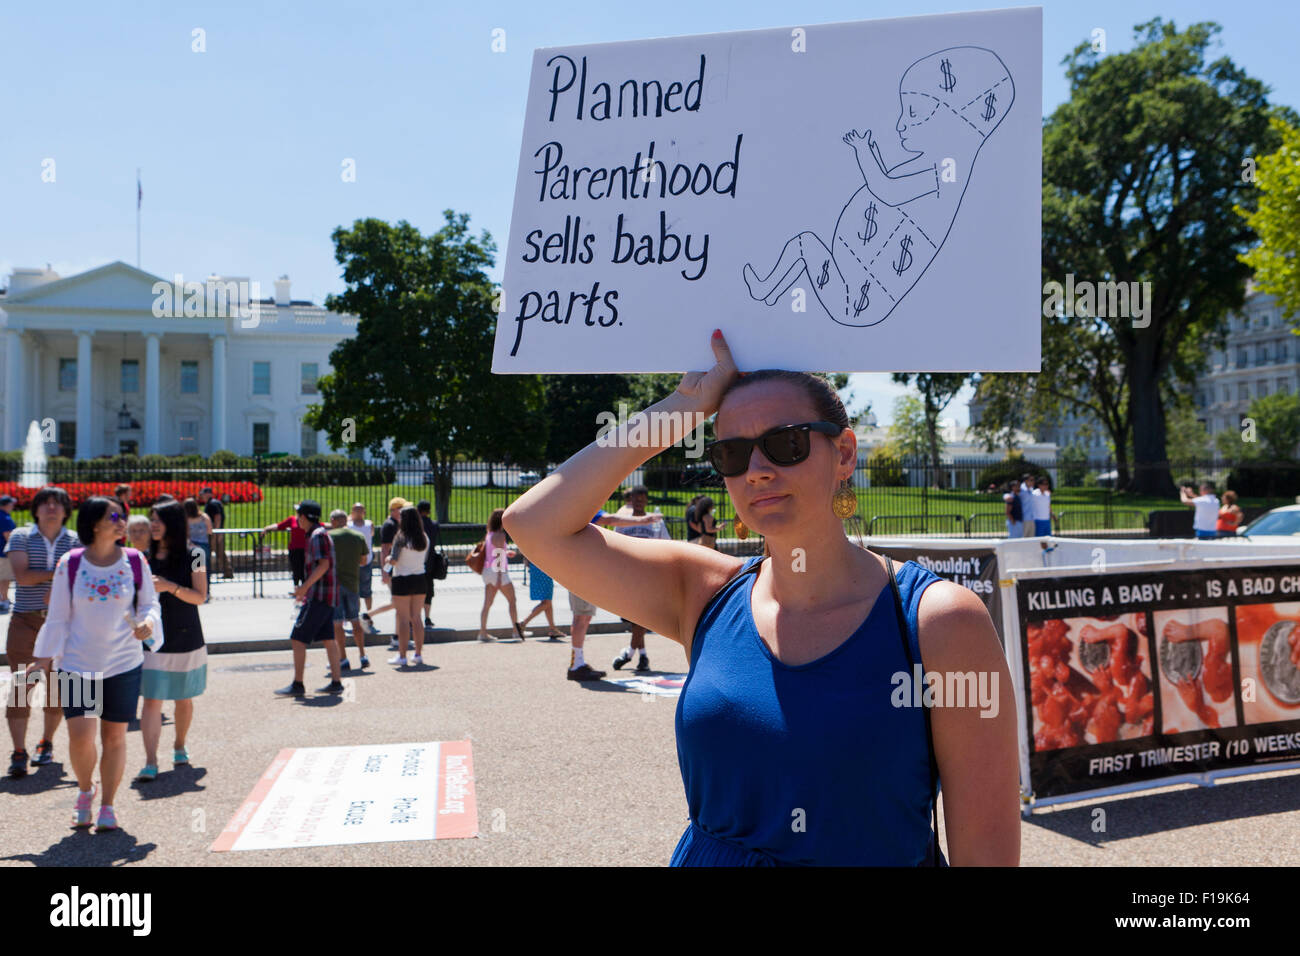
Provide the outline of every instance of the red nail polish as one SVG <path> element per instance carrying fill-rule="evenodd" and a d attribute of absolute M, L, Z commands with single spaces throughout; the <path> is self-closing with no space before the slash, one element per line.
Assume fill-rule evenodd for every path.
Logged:
<path fill-rule="evenodd" d="M 715 329 L 713 332 L 713 338 L 720 338 L 722 335 L 720 329 Z"/>

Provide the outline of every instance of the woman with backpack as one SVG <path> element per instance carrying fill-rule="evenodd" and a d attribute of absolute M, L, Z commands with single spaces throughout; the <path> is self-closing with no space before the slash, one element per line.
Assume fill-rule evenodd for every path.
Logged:
<path fill-rule="evenodd" d="M 118 829 L 113 802 L 125 768 L 127 723 L 135 717 L 140 692 L 145 642 L 151 642 L 156 650 L 162 644 L 161 615 L 157 594 L 141 553 L 118 545 L 126 524 L 124 509 L 107 497 L 91 497 L 78 511 L 76 532 L 86 547 L 73 549 L 59 561 L 53 579 L 47 616 L 36 641 L 36 661 L 27 667 L 28 676 L 53 659 L 58 662 L 54 677 L 68 727 L 70 758 L 79 789 L 74 811 L 74 828 L 90 827 L 94 792 L 93 779 L 97 759 L 103 792 L 96 828 L 101 831 Z M 96 753 L 96 730 L 101 740 L 102 756 Z"/>
<path fill-rule="evenodd" d="M 422 654 L 425 632 L 420 623 L 420 612 L 427 586 L 426 556 L 431 544 L 424 530 L 417 507 L 408 504 L 401 509 L 398 530 L 395 536 L 385 571 L 390 574 L 392 602 L 396 611 L 397 625 L 398 655 L 389 660 L 389 664 L 406 667 L 408 635 L 414 642 L 414 655 L 410 663 L 418 667 L 423 663 Z"/>
<path fill-rule="evenodd" d="M 158 748 L 162 730 L 162 701 L 175 701 L 173 767 L 191 764 L 186 739 L 194 714 L 194 699 L 206 689 L 206 649 L 198 609 L 208 596 L 205 551 L 186 540 L 187 523 L 185 509 L 175 501 L 155 504 L 147 515 L 151 535 L 150 564 L 159 598 L 162 626 L 167 639 L 165 649 L 145 654 L 142 688 L 144 700 L 140 721 L 147 762 L 135 779 L 152 782 L 158 775 Z"/>

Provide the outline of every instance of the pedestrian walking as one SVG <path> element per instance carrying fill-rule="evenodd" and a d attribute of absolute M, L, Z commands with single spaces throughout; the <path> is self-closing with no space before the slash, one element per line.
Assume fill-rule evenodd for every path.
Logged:
<path fill-rule="evenodd" d="M 548 624 L 547 637 L 551 640 L 558 640 L 565 636 L 555 625 L 553 603 L 554 582 L 547 573 L 523 556 L 528 568 L 530 600 L 537 602 L 533 609 L 520 622 L 521 628 L 526 628 L 531 620 L 539 614 L 544 614 Z"/>
<path fill-rule="evenodd" d="M 1193 529 L 1196 538 L 1206 540 L 1219 537 L 1217 529 L 1220 510 L 1220 502 L 1209 482 L 1202 482 L 1200 486 L 1200 496 L 1194 495 L 1192 486 L 1185 486 L 1179 490 L 1181 502 L 1194 508 Z"/>
<path fill-rule="evenodd" d="M 434 578 L 432 563 L 437 552 L 437 546 L 440 541 L 440 531 L 438 523 L 431 519 L 431 502 L 422 499 L 416 505 L 429 545 L 426 554 L 426 587 L 423 604 L 424 628 L 432 628 L 434 623 L 431 617 L 431 606 L 434 594 Z"/>
<path fill-rule="evenodd" d="M 365 630 L 360 619 L 360 571 L 367 558 L 365 537 L 348 525 L 348 514 L 336 508 L 330 515 L 331 528 L 328 532 L 332 542 L 338 570 L 339 602 L 335 609 L 333 624 L 335 641 L 338 647 L 341 672 L 350 672 L 346 651 L 345 622 L 351 621 L 353 635 L 359 654 L 359 670 L 369 666 L 365 642 Z"/>
<path fill-rule="evenodd" d="M 189 540 L 201 550 L 203 557 L 203 567 L 205 574 L 211 562 L 212 547 L 211 545 L 213 530 L 210 517 L 204 512 L 200 510 L 199 504 L 195 498 L 186 498 L 182 504 L 183 510 L 187 520 Z M 205 591 L 205 600 L 211 597 Z"/>
<path fill-rule="evenodd" d="M 385 586 L 390 588 L 390 599 L 389 603 L 363 615 L 363 623 L 373 627 L 372 617 L 390 610 L 395 610 L 396 605 L 391 598 L 391 574 L 387 570 L 393 542 L 400 527 L 401 510 L 410 504 L 399 496 L 391 499 L 388 508 L 389 516 L 382 524 L 380 530 L 380 560 L 381 578 Z M 398 640 L 395 633 L 389 644 L 389 651 L 398 651 Z"/>
<path fill-rule="evenodd" d="M 53 694 L 47 693 L 43 713 L 43 729 L 34 756 L 30 757 L 25 747 L 26 731 L 30 715 L 29 693 L 17 678 L 35 658 L 34 649 L 39 632 L 45 622 L 52 580 L 58 561 L 80 543 L 76 534 L 64 527 L 73 512 L 71 499 L 63 488 L 48 486 L 35 493 L 31 506 L 33 524 L 10 533 L 8 553 L 15 578 L 15 596 L 7 633 L 6 654 L 13 679 L 6 709 L 7 721 L 14 748 L 10 758 L 9 775 L 15 777 L 27 775 L 29 765 L 42 766 L 52 762 L 54 736 L 64 714 Z M 46 690 L 50 688 L 50 668 L 45 668 Z"/>
<path fill-rule="evenodd" d="M 677 390 L 649 411 L 665 420 L 688 422 L 717 413 L 708 455 L 744 524 L 765 537 L 770 555 L 743 559 L 681 542 L 635 538 L 588 529 L 591 516 L 617 481 L 681 438 L 682 426 L 647 443 L 616 435 L 586 446 L 509 506 L 503 524 L 520 546 L 572 591 L 681 643 L 691 664 L 677 706 L 677 750 L 691 820 L 673 855 L 673 865 L 922 865 L 943 860 L 935 830 L 938 781 L 942 780 L 948 849 L 954 864 L 1014 865 L 1019 859 L 1020 823 L 1016 710 L 1008 668 L 989 614 L 977 594 L 909 561 L 900 566 L 849 541 L 832 502 L 849 496 L 858 445 L 840 398 L 823 378 L 800 372 L 758 370 L 739 377 L 722 333 L 714 331 L 712 369 L 685 374 Z M 912 706 L 912 694 L 899 694 L 899 680 L 923 679 L 971 672 L 995 674 L 997 708 Z M 809 826 L 791 825 L 792 812 Z M 796 547 L 805 561 L 788 559 Z"/>
<path fill-rule="evenodd" d="M 508 561 L 517 554 L 507 548 L 507 538 L 502 525 L 504 510 L 498 508 L 492 512 L 489 518 L 484 543 L 484 562 L 481 574 L 485 589 L 478 639 L 484 643 L 496 640 L 487 632 L 487 621 L 490 608 L 497 594 L 501 592 L 506 598 L 511 622 L 520 641 L 524 641 L 524 633 L 518 620 L 515 593 L 508 571 Z"/>
<path fill-rule="evenodd" d="M 408 639 L 414 643 L 414 655 L 410 662 L 415 667 L 423 664 L 424 629 L 420 624 L 419 612 L 426 590 L 426 558 L 430 545 L 416 506 L 407 505 L 400 510 L 399 528 L 393 539 L 388 564 L 385 569 L 391 580 L 392 601 L 396 609 L 398 651 L 388 662 L 402 668 L 408 666 L 407 655 Z"/>
<path fill-rule="evenodd" d="M 374 525 L 366 516 L 365 504 L 357 501 L 352 507 L 348 526 L 363 537 L 365 542 L 365 562 L 360 568 L 358 577 L 359 585 L 358 593 L 365 610 L 361 614 L 362 622 L 366 630 L 372 635 L 378 633 L 368 613 L 372 605 L 372 581 L 374 565 Z"/>
<path fill-rule="evenodd" d="M 225 526 L 225 512 L 223 503 L 220 498 L 215 496 L 211 487 L 204 487 L 200 492 L 197 499 L 211 522 L 213 531 L 212 537 L 213 547 L 212 551 L 216 558 L 214 567 L 220 567 L 223 578 L 230 579 L 234 577 L 232 565 L 225 546 L 226 535 L 223 530 Z"/>
<path fill-rule="evenodd" d="M 1234 491 L 1226 490 L 1222 497 L 1222 505 L 1219 511 L 1216 526 L 1216 531 L 1219 537 L 1237 537 L 1238 528 L 1243 518 L 1243 512 L 1237 504 L 1237 495 Z"/>
<path fill-rule="evenodd" d="M 1037 533 L 1034 517 L 1034 506 L 1033 491 L 1035 484 L 1033 477 L 1027 474 L 1021 478 L 1018 496 L 1020 501 L 1024 526 L 1023 537 L 1035 537 Z"/>
<path fill-rule="evenodd" d="M 324 643 L 331 677 L 330 683 L 317 691 L 324 694 L 338 694 L 343 692 L 338 649 L 333 628 L 334 610 L 338 603 L 338 580 L 331 539 L 321 521 L 322 511 L 319 503 L 311 499 L 305 499 L 297 505 L 298 526 L 307 542 L 304 552 L 304 581 L 295 588 L 294 596 L 300 605 L 290 637 L 293 656 L 294 677 L 290 684 L 273 692 L 279 696 L 305 697 L 304 678 L 307 648 L 318 640 Z"/>
<path fill-rule="evenodd" d="M 1020 491 L 1020 482 L 1012 478 L 1008 486 L 1008 491 L 1003 495 L 1008 538 L 1020 538 L 1024 536 L 1024 516 Z"/>
<path fill-rule="evenodd" d="M 145 554 L 149 554 L 152 546 L 150 517 L 145 514 L 138 513 L 128 516 L 126 527 L 126 539 L 129 546 Z"/>
<path fill-rule="evenodd" d="M 143 669 L 143 642 L 163 645 L 158 597 L 143 554 L 119 545 L 127 518 L 120 505 L 106 497 L 91 497 L 77 510 L 77 535 L 87 546 L 71 550 L 58 563 L 52 583 L 48 613 L 36 640 L 35 660 L 26 667 L 30 676 L 56 661 L 58 665 L 47 691 L 57 690 L 69 731 L 69 754 L 79 790 L 74 809 L 73 826 L 90 827 L 95 791 L 92 778 L 98 762 L 101 806 L 95 825 L 100 832 L 119 828 L 113 802 L 125 768 L 127 724 L 136 717 Z M 100 738 L 100 753 L 96 749 L 96 733 Z"/>
<path fill-rule="evenodd" d="M 1052 532 L 1051 493 L 1048 477 L 1043 476 L 1038 479 L 1037 486 L 1032 493 L 1033 515 L 1035 528 L 1034 529 L 1035 536 L 1050 536 Z"/>
<path fill-rule="evenodd" d="M 716 550 L 717 532 L 719 526 L 726 522 L 715 519 L 713 512 L 715 504 L 712 498 L 707 495 L 701 495 L 696 505 L 695 514 L 695 520 L 700 532 L 695 539 L 696 544 Z"/>
<path fill-rule="evenodd" d="M 187 541 L 187 518 L 184 507 L 174 501 L 154 504 L 147 518 L 151 541 L 149 560 L 155 589 L 158 593 L 164 646 L 145 653 L 141 687 L 143 701 L 140 722 L 147 762 L 135 779 L 144 782 L 155 780 L 159 771 L 158 749 L 161 737 L 164 701 L 174 701 L 173 721 L 174 725 L 173 768 L 191 764 L 188 739 L 194 716 L 194 701 L 206 690 L 207 654 L 199 610 L 208 597 L 208 573 L 205 553 L 199 546 Z"/>
<path fill-rule="evenodd" d="M 4 495 L 0 497 L 0 614 L 9 614 L 12 607 L 10 600 L 10 586 L 14 578 L 11 562 L 8 557 L 8 543 L 10 536 L 16 529 L 16 523 L 11 515 L 17 500 L 12 496 Z"/>
<path fill-rule="evenodd" d="M 616 671 L 632 661 L 633 656 L 639 657 L 635 668 L 636 672 L 647 672 L 651 670 L 645 643 L 647 627 L 622 617 L 623 623 L 628 626 L 631 633 L 630 641 L 614 659 L 612 665 Z M 632 537 L 667 540 L 671 538 L 660 515 L 660 520 L 652 524 L 617 528 L 615 532 Z M 646 486 L 638 484 L 630 489 L 627 496 L 627 510 L 635 517 L 647 516 L 648 492 Z M 704 505 L 702 499 L 697 507 L 696 518 L 701 527 L 701 541 L 704 537 L 704 521 L 699 508 Z"/>
<path fill-rule="evenodd" d="M 298 519 L 301 515 L 300 505 L 295 505 L 295 514 L 278 523 L 266 526 L 262 529 L 264 534 L 280 531 L 288 530 L 290 534 L 287 552 L 293 584 L 295 590 L 302 584 L 308 574 L 306 553 L 307 545 L 307 535 Z M 317 521 L 319 525 L 319 514 Z"/>

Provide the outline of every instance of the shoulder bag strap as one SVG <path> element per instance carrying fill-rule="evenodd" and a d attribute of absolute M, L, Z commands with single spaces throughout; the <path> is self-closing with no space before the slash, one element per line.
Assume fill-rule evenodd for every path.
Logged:
<path fill-rule="evenodd" d="M 935 757 L 929 708 L 922 706 L 925 724 L 932 813 L 932 842 L 933 866 L 939 866 L 942 858 L 938 834 L 937 803 L 937 762 Z M 888 555 L 884 555 L 895 606 L 900 637 L 909 666 L 914 677 L 916 663 L 912 654 L 909 639 L 910 629 L 907 622 L 892 560 Z"/>

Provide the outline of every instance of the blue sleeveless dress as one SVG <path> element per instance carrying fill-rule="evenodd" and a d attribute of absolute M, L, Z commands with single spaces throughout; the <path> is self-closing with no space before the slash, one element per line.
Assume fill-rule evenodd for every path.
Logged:
<path fill-rule="evenodd" d="M 856 632 L 831 653 L 804 665 L 788 666 L 774 657 L 757 632 L 749 604 L 758 558 L 751 558 L 704 610 L 693 639 L 689 675 L 682 688 L 676 712 L 677 749 L 691 821 L 672 855 L 671 866 L 834 865 L 918 866 L 931 861 L 929 754 L 922 708 L 893 706 L 894 673 L 911 674 L 900 638 L 892 591 L 887 585 Z M 910 561 L 895 567 L 914 661 L 921 661 L 916 635 L 919 603 L 925 588 L 942 578 Z"/>

